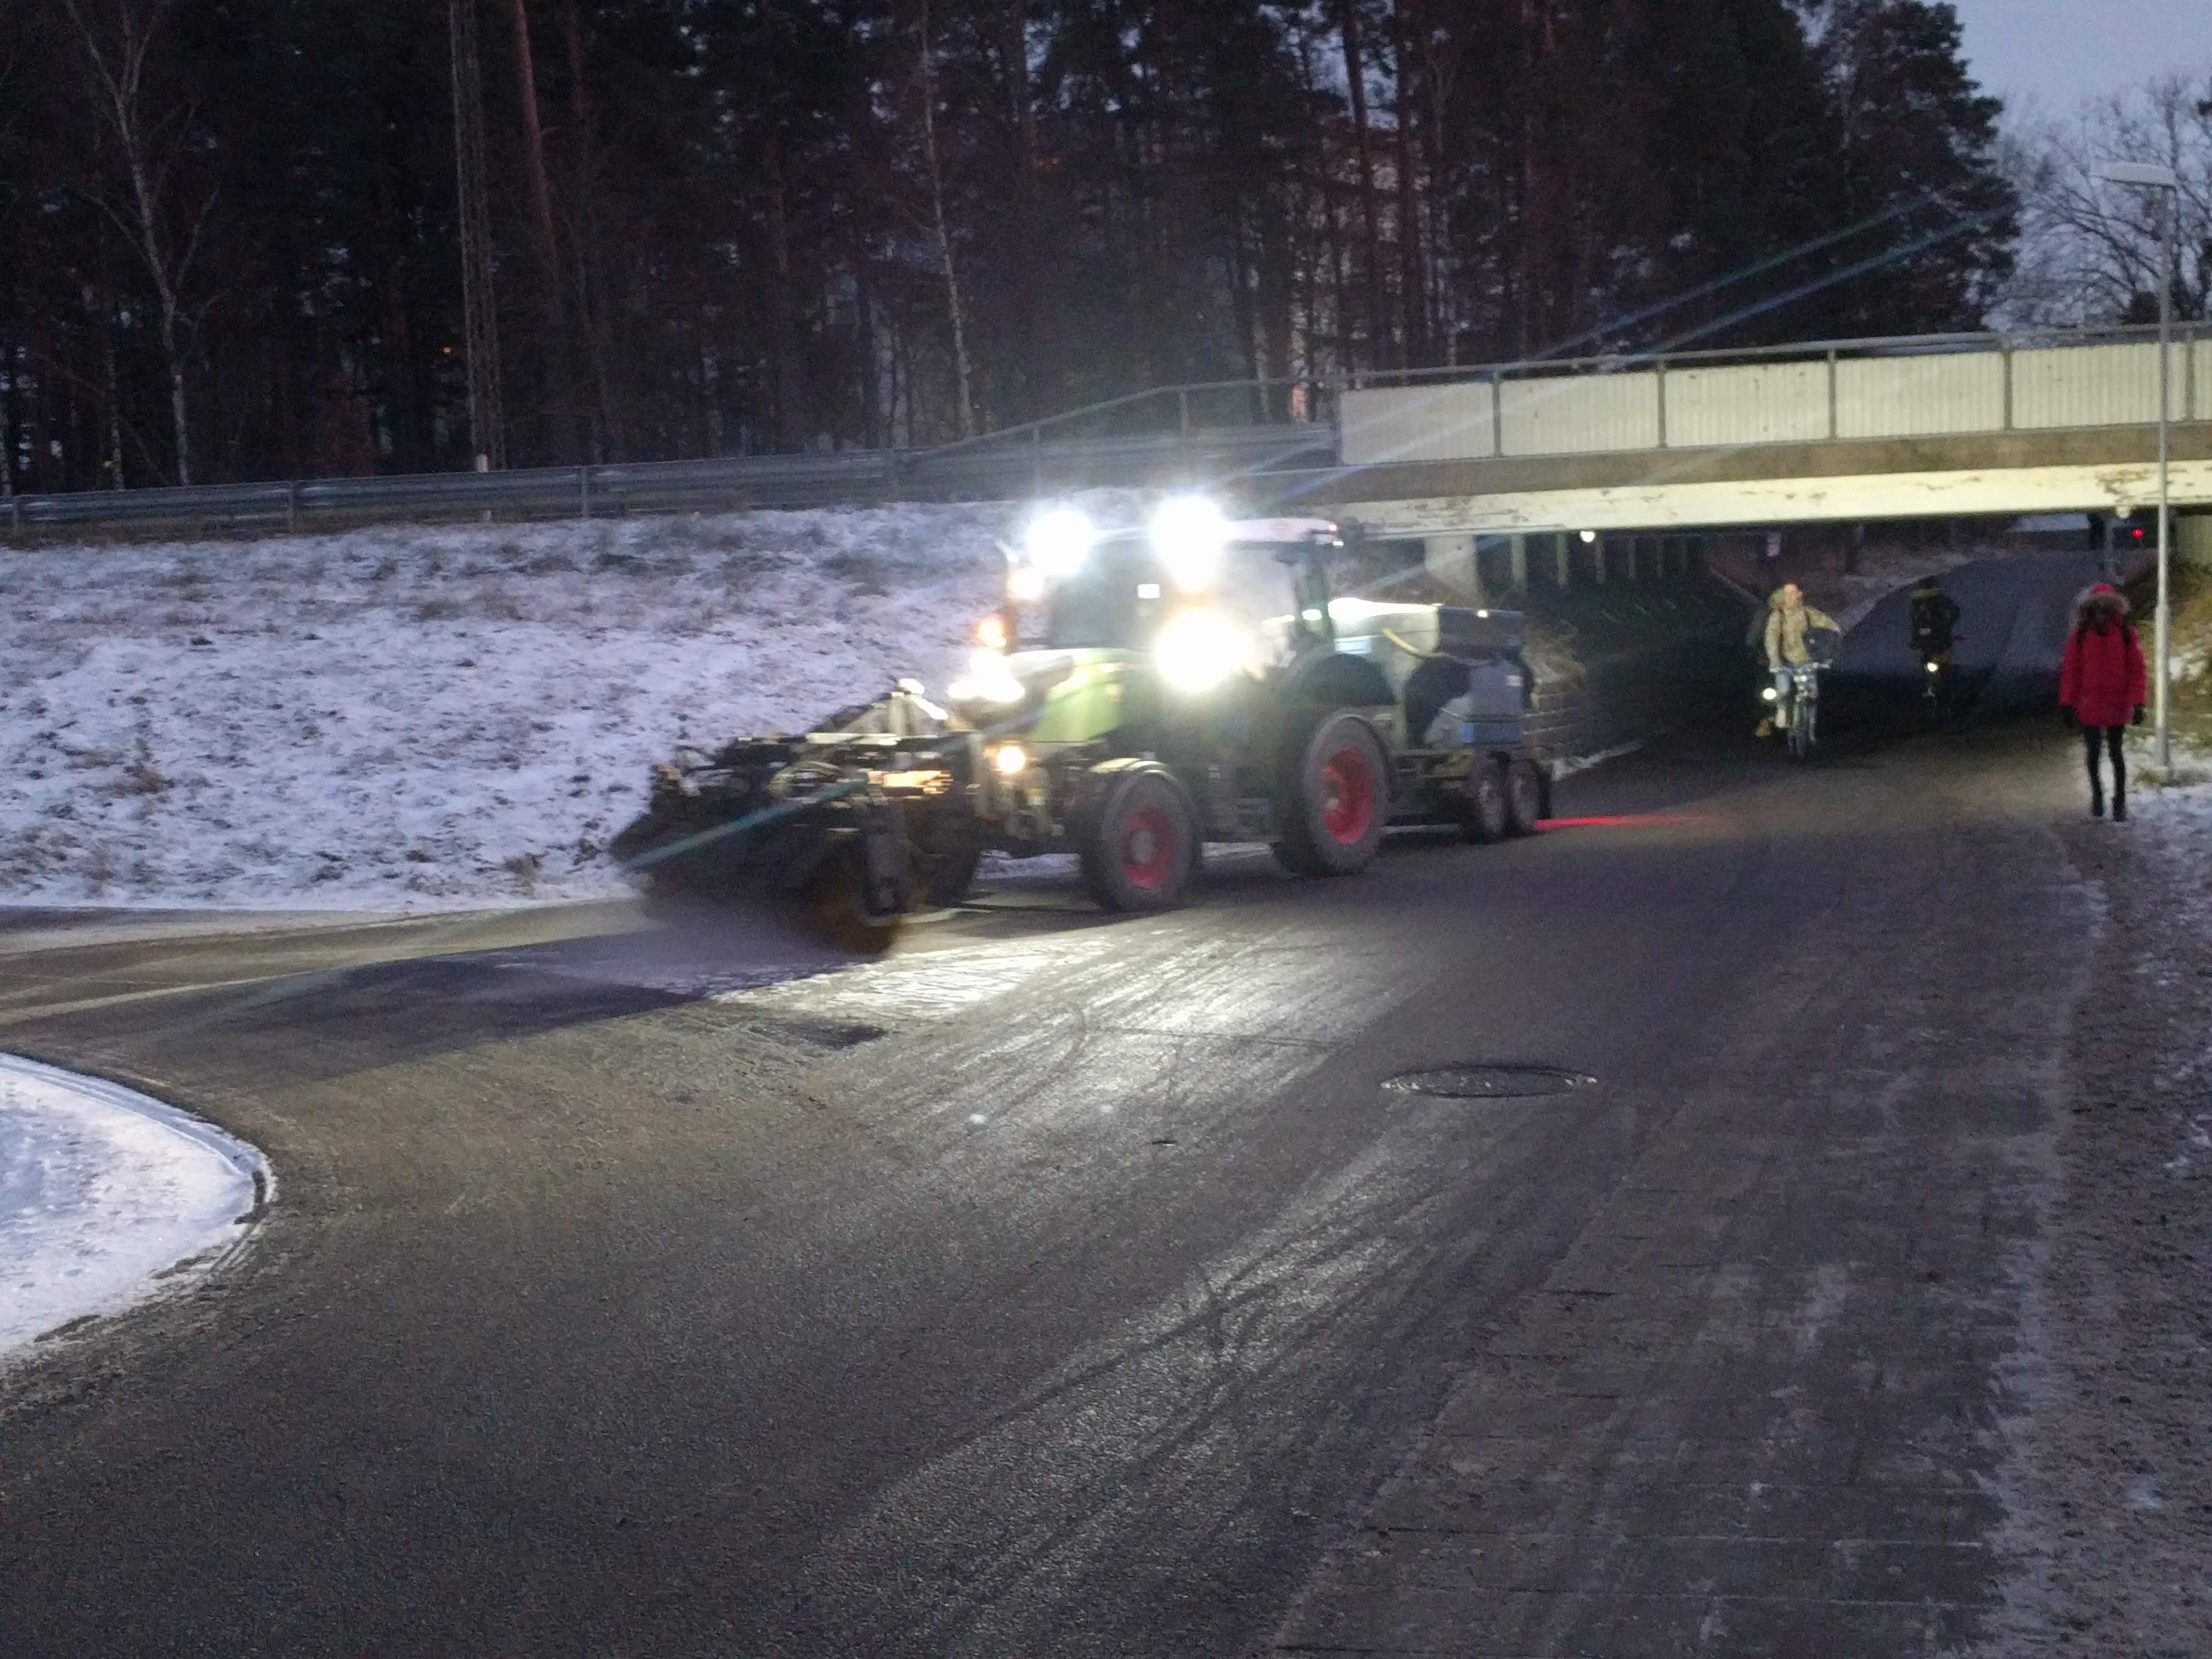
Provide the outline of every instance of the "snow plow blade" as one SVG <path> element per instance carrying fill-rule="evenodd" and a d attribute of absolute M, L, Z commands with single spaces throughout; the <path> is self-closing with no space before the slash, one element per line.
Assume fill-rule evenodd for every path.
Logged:
<path fill-rule="evenodd" d="M 796 908 L 810 928 L 841 947 L 871 954 L 887 948 L 899 920 L 941 885 L 942 847 L 966 844 L 967 786 L 976 755 L 975 734 L 949 729 L 944 714 L 903 686 L 879 702 L 844 710 L 803 737 L 738 738 L 711 756 L 689 750 L 653 768 L 649 810 L 616 836 L 609 850 L 623 870 L 649 891 L 727 900 L 762 899 Z"/>

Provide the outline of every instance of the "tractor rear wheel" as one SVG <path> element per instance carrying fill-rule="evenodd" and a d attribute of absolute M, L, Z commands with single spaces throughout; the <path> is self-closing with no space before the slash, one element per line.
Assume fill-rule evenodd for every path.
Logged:
<path fill-rule="evenodd" d="M 1129 770 L 1110 778 L 1079 835 L 1079 852 L 1085 885 L 1101 908 L 1123 912 L 1158 910 L 1173 907 L 1182 900 L 1199 861 L 1199 824 L 1188 794 L 1170 775 L 1158 769 Z"/>
<path fill-rule="evenodd" d="M 1380 849 L 1389 817 L 1389 769 L 1380 742 L 1366 721 L 1347 712 L 1322 711 L 1297 735 L 1301 738 L 1286 754 L 1282 836 L 1272 847 L 1278 861 L 1292 872 L 1314 877 L 1354 873 L 1371 863 Z"/>
<path fill-rule="evenodd" d="M 1502 839 L 1511 828 L 1506 767 L 1494 757 L 1477 755 L 1468 783 L 1468 799 L 1462 828 L 1467 842 L 1486 844 Z"/>

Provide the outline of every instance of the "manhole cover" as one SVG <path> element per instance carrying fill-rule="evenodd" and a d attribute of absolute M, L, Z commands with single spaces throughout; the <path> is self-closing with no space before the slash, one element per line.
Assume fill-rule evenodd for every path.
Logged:
<path fill-rule="evenodd" d="M 1496 1099 L 1555 1096 L 1575 1092 L 1592 1085 L 1596 1079 L 1588 1075 L 1547 1066 L 1504 1064 L 1471 1064 L 1430 1067 L 1407 1073 L 1388 1079 L 1383 1086 L 1391 1091 L 1456 1099 Z"/>

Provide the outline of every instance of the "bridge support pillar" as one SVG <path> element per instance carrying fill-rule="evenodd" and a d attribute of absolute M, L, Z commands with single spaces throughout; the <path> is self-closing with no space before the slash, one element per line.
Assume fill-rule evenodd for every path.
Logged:
<path fill-rule="evenodd" d="M 1573 540 L 1565 532 L 1556 532 L 1551 537 L 1554 558 L 1557 586 L 1563 591 L 1570 587 L 1572 582 L 1572 554 Z"/>
<path fill-rule="evenodd" d="M 1601 586 L 1609 580 L 1609 538 L 1601 532 L 1588 545 L 1591 558 L 1593 580 Z"/>
<path fill-rule="evenodd" d="M 1477 548 L 1477 538 L 1470 533 L 1455 533 L 1424 537 L 1424 568 L 1431 579 L 1480 603 L 1483 596 Z"/>
<path fill-rule="evenodd" d="M 1527 538 L 1524 534 L 1515 533 L 1508 538 L 1510 587 L 1514 593 L 1525 596 L 1529 590 L 1529 571 Z"/>
<path fill-rule="evenodd" d="M 2212 514 L 2186 514 L 2175 515 L 2172 520 L 2172 554 L 2180 561 L 2202 568 L 2212 568 Z"/>

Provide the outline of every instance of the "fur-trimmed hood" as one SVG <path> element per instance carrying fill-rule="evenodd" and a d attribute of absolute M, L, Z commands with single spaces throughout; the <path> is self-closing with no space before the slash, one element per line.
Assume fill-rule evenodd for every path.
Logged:
<path fill-rule="evenodd" d="M 2081 596 L 2075 605 L 2075 623 L 2076 630 L 2089 629 L 2100 632 L 2117 623 L 2125 623 L 2130 608 L 2125 597 L 2108 583 L 2097 583 Z"/>

